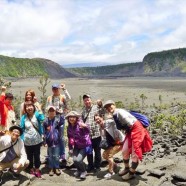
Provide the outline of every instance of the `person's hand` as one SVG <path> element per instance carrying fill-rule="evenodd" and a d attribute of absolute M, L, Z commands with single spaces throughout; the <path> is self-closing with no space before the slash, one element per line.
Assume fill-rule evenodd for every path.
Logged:
<path fill-rule="evenodd" d="M 2 86 L 1 89 L 2 92 L 5 92 L 6 90 L 6 86 Z"/>
<path fill-rule="evenodd" d="M 88 126 L 84 123 L 82 122 L 81 121 L 79 125 L 81 127 L 79 128 L 84 128 Z"/>
<path fill-rule="evenodd" d="M 5 131 L 0 131 L 0 136 L 1 136 L 5 135 Z"/>
<path fill-rule="evenodd" d="M 61 85 L 61 89 L 64 90 L 65 90 L 65 84 L 62 83 Z"/>
<path fill-rule="evenodd" d="M 71 150 L 73 149 L 69 150 L 69 156 L 72 156 L 73 154 L 73 150 Z"/>

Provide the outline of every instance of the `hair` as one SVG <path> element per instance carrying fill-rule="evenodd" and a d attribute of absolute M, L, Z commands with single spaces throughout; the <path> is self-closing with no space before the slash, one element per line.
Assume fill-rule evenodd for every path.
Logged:
<path fill-rule="evenodd" d="M 97 113 L 96 112 L 94 116 L 94 120 L 95 122 L 95 117 L 99 116 L 99 117 L 103 118 L 103 116 L 101 114 Z"/>
<path fill-rule="evenodd" d="M 31 101 L 27 101 L 25 102 L 24 103 L 24 112 L 27 113 L 26 108 L 28 105 L 32 105 L 34 108 L 34 113 L 36 110 L 34 103 Z"/>
<path fill-rule="evenodd" d="M 34 90 L 30 89 L 26 91 L 25 94 L 25 103 L 27 100 L 26 99 L 27 93 L 30 93 L 32 98 L 32 102 L 34 100 L 35 94 Z"/>
<path fill-rule="evenodd" d="M 6 93 L 5 95 L 5 99 L 10 98 L 8 99 L 13 99 L 14 97 L 12 93 Z"/>

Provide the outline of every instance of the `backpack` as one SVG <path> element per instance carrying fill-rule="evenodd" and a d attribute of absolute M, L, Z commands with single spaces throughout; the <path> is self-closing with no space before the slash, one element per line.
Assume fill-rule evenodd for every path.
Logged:
<path fill-rule="evenodd" d="M 135 118 L 141 122 L 141 123 L 145 128 L 149 126 L 150 125 L 150 121 L 149 121 L 148 117 L 138 112 L 134 111 L 129 111 L 129 113 L 135 117 Z"/>

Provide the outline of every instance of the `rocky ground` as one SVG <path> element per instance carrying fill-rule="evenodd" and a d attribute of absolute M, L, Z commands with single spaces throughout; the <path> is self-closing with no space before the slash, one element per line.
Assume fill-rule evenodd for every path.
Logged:
<path fill-rule="evenodd" d="M 41 179 L 36 178 L 24 172 L 22 172 L 19 179 L 13 179 L 12 175 L 8 173 L 4 173 L 2 186 L 13 186 L 17 185 L 24 186 L 30 185 L 31 186 L 38 186 L 42 185 L 46 186 L 61 185 L 61 184 L 65 186 L 81 185 L 81 186 L 89 184 L 89 186 L 99 185 L 104 184 L 112 186 L 114 185 L 131 186 L 171 186 L 175 185 L 182 186 L 186 186 L 186 126 L 183 129 L 183 134 L 180 136 L 172 137 L 167 134 L 159 136 L 158 134 L 158 130 L 153 130 L 152 135 L 154 140 L 154 144 L 152 152 L 145 155 L 143 160 L 138 167 L 135 178 L 128 181 L 124 181 L 116 174 L 111 178 L 113 179 L 106 180 L 102 177 L 106 174 L 107 166 L 101 168 L 101 171 L 94 173 L 90 173 L 84 181 L 78 179 L 73 176 L 75 169 L 73 168 L 69 169 L 63 168 L 61 170 L 62 174 L 59 176 L 54 175 L 52 178 L 48 174 L 48 170 L 44 164 L 41 167 L 43 178 Z M 117 161 L 122 159 L 121 154 L 119 152 L 115 159 L 116 162 L 118 162 L 118 169 L 115 171 L 117 172 L 123 167 L 123 163 Z M 42 147 L 42 159 L 44 159 L 44 155 L 46 155 L 46 147 Z M 72 163 L 69 158 L 68 166 Z"/>

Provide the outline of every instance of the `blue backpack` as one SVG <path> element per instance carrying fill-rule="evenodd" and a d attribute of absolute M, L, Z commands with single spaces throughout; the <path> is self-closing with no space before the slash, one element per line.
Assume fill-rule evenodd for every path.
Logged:
<path fill-rule="evenodd" d="M 150 122 L 148 118 L 146 118 L 148 117 L 138 112 L 134 111 L 129 111 L 131 115 L 133 115 L 136 119 L 140 121 L 145 128 L 149 126 L 150 124 Z"/>

